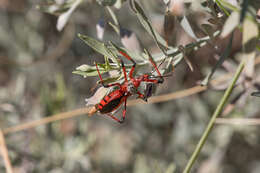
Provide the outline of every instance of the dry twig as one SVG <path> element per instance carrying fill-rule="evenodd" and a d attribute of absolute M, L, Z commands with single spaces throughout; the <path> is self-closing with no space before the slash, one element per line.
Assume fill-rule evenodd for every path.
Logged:
<path fill-rule="evenodd" d="M 13 173 L 12 165 L 11 164 L 10 160 L 8 156 L 8 152 L 5 142 L 4 134 L 3 136 L 2 130 L 0 130 L 0 148 L 1 152 L 4 162 L 6 170 L 7 173 Z"/>
<path fill-rule="evenodd" d="M 217 118 L 215 123 L 217 124 L 232 125 L 260 125 L 260 119 L 258 118 Z"/>
<path fill-rule="evenodd" d="M 3 134 L 16 133 L 14 132 L 21 131 L 27 129 L 28 129 L 39 126 L 39 125 L 43 125 L 51 122 L 55 122 L 56 121 L 70 118 L 85 114 L 89 114 L 88 113 L 90 110 L 90 108 L 82 108 L 78 109 L 62 113 L 56 114 L 45 118 L 39 119 L 41 120 L 36 120 L 29 122 L 17 125 L 4 129 L 3 130 Z"/>

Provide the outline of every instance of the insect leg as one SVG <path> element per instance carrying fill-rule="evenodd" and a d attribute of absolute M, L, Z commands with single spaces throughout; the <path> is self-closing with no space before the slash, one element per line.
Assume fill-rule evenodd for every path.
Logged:
<path fill-rule="evenodd" d="M 125 66 L 123 61 L 121 61 L 121 65 L 123 70 L 125 81 L 126 83 L 128 81 L 126 71 Z"/>
<path fill-rule="evenodd" d="M 108 113 L 109 114 L 105 114 L 108 116 L 119 123 L 123 123 L 123 121 L 118 119 L 118 118 L 113 115 L 112 115 Z"/>
<path fill-rule="evenodd" d="M 121 118 L 120 123 L 123 123 L 125 121 L 126 113 L 127 97 L 125 100 L 123 113 L 122 120 Z"/>
<path fill-rule="evenodd" d="M 159 78 L 160 76 L 159 80 L 153 80 L 149 82 L 158 83 L 163 83 L 164 81 L 164 79 L 159 70 L 156 64 L 150 56 L 149 59 L 150 62 L 153 66 L 158 74 Z M 157 81 L 158 82 L 153 82 L 153 81 Z"/>
<path fill-rule="evenodd" d="M 97 63 L 95 63 L 98 74 L 101 81 L 101 83 L 103 86 L 103 87 L 107 88 L 113 86 L 117 86 L 121 87 L 121 84 L 119 83 L 108 84 L 104 84 L 102 77 L 98 68 Z"/>
<path fill-rule="evenodd" d="M 145 95 L 140 92 L 138 91 L 137 90 L 138 98 L 140 98 L 147 102 L 147 97 L 143 96 Z"/>
<path fill-rule="evenodd" d="M 136 65 L 136 62 L 126 53 L 122 51 L 119 51 L 120 55 L 121 53 L 122 55 L 133 63 L 133 65 L 129 73 L 129 78 L 132 79 L 133 79 L 133 73 L 135 69 Z"/>

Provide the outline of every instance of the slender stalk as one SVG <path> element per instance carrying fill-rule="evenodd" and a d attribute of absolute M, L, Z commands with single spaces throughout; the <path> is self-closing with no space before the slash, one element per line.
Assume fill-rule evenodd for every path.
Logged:
<path fill-rule="evenodd" d="M 5 139 L 4 135 L 3 134 L 1 128 L 0 131 L 0 154 L 2 155 L 4 162 L 6 170 L 7 173 L 13 173 L 13 171 L 12 167 L 11 162 L 8 155 L 8 150 L 6 146 Z"/>
<path fill-rule="evenodd" d="M 87 107 L 85 108 L 81 108 L 66 112 L 60 113 L 44 118 L 38 120 L 34 120 L 29 122 L 24 123 L 13 126 L 7 128 L 2 130 L 3 134 L 5 135 L 10 133 L 14 133 L 19 131 L 28 129 L 53 122 L 62 120 L 78 116 L 80 115 L 89 114 L 91 108 Z"/>
<path fill-rule="evenodd" d="M 199 141 L 195 149 L 186 166 L 183 172 L 184 173 L 189 173 L 200 152 L 206 141 L 212 129 L 214 124 L 217 117 L 221 112 L 223 108 L 229 97 L 230 96 L 235 84 L 243 69 L 246 61 L 242 60 L 235 74 L 231 83 L 227 89 L 226 90 L 221 100 L 214 113 L 207 126 L 207 127 Z"/>
<path fill-rule="evenodd" d="M 222 7 L 224 6 L 218 1 L 220 0 L 216 0 L 217 5 L 222 9 L 224 13 L 228 16 L 230 15 L 229 12 L 224 8 L 226 7 Z"/>
<path fill-rule="evenodd" d="M 217 118 L 215 123 L 217 124 L 224 125 L 232 125 L 247 126 L 255 126 L 260 125 L 260 118 Z"/>

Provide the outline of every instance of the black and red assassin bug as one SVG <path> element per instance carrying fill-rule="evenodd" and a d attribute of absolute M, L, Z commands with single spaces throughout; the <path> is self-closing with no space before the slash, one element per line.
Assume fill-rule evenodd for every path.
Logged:
<path fill-rule="evenodd" d="M 152 58 L 149 58 L 149 60 L 155 69 L 158 75 L 159 76 L 155 76 L 148 74 L 144 74 L 135 78 L 133 77 L 133 73 L 135 69 L 136 65 L 136 62 L 126 53 L 122 51 L 118 52 L 133 63 L 133 65 L 130 70 L 129 75 L 130 80 L 127 79 L 127 76 L 125 67 L 123 61 L 121 61 L 121 64 L 124 76 L 124 81 L 122 84 L 118 83 L 116 83 L 105 85 L 103 82 L 103 80 L 98 68 L 97 64 L 96 63 L 96 68 L 102 85 L 106 88 L 114 86 L 118 87 L 119 88 L 111 92 L 102 99 L 99 103 L 95 105 L 94 110 L 93 110 L 89 113 L 92 114 L 98 111 L 102 114 L 105 114 L 109 116 L 116 121 L 120 123 L 123 123 L 125 119 L 127 98 L 133 94 L 137 94 L 139 99 L 140 98 L 146 101 L 147 101 L 147 99 L 151 94 L 151 90 L 150 92 L 151 87 L 148 86 L 148 88 L 143 95 L 138 89 L 139 85 L 140 87 L 141 82 L 145 82 L 155 84 L 159 84 L 164 82 L 164 79 Z M 122 117 L 120 120 L 116 117 L 115 116 L 110 114 L 112 112 L 116 110 L 123 102 L 124 104 L 124 108 Z"/>

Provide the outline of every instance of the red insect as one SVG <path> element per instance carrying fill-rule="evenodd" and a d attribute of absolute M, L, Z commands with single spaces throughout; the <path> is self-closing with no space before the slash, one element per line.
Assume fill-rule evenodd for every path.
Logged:
<path fill-rule="evenodd" d="M 157 67 L 154 61 L 150 58 L 149 59 L 151 63 L 155 69 L 158 74 L 158 76 L 154 76 L 150 74 L 144 74 L 135 78 L 133 77 L 133 73 L 135 69 L 136 65 L 136 63 L 129 55 L 122 51 L 119 51 L 122 55 L 133 63 L 133 65 L 129 73 L 129 80 L 128 80 L 125 67 L 123 61 L 121 61 L 121 65 L 123 70 L 124 76 L 124 81 L 122 84 L 118 83 L 116 83 L 105 85 L 103 82 L 103 80 L 98 68 L 97 64 L 96 63 L 96 67 L 101 83 L 105 88 L 114 86 L 118 86 L 118 89 L 115 90 L 111 92 L 103 98 L 100 102 L 101 103 L 96 104 L 94 110 L 92 110 L 90 114 L 92 114 L 98 111 L 102 114 L 105 114 L 109 116 L 116 121 L 120 123 L 123 123 L 125 119 L 126 111 L 127 98 L 133 94 L 137 94 L 139 99 L 140 98 L 146 101 L 147 101 L 147 98 L 151 95 L 151 91 L 146 91 L 143 95 L 138 89 L 139 85 L 140 87 L 141 82 L 146 82 L 154 84 L 164 83 L 164 79 Z M 124 104 L 124 108 L 122 118 L 120 119 L 110 114 L 112 112 L 116 110 L 123 102 Z M 152 88 L 148 87 L 148 90 Z"/>

